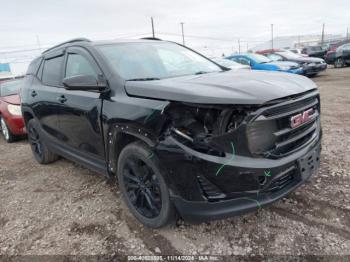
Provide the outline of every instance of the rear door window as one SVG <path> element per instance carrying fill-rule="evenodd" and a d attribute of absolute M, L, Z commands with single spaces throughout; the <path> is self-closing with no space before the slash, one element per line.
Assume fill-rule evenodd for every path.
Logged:
<path fill-rule="evenodd" d="M 62 70 L 63 56 L 59 56 L 57 57 L 56 57 L 45 60 L 43 68 L 42 78 L 42 82 L 46 85 L 55 86 L 62 86 Z"/>

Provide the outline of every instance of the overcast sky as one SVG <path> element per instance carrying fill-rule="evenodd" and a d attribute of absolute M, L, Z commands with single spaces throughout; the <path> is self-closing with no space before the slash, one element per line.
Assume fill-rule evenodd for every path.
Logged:
<path fill-rule="evenodd" d="M 36 44 L 36 34 L 43 45 L 63 41 L 70 38 L 84 36 L 94 39 L 106 39 L 129 36 L 134 38 L 138 34 L 151 34 L 150 17 L 154 17 L 156 34 L 160 37 L 181 41 L 180 36 L 161 35 L 160 33 L 181 34 L 180 22 L 185 22 L 185 34 L 196 36 L 209 36 L 214 38 L 233 39 L 237 37 L 248 40 L 262 40 L 270 38 L 270 23 L 275 24 L 275 35 L 320 34 L 322 23 L 326 23 L 326 33 L 345 34 L 347 28 L 350 24 L 350 0 L 344 0 L 294 1 L 272 0 L 246 0 L 242 1 L 228 0 L 148 0 L 144 1 L 128 0 L 28 0 L 0 0 L 0 51 L 2 47 L 31 45 Z M 205 42 L 206 39 L 188 38 L 188 42 Z"/>
<path fill-rule="evenodd" d="M 325 32 L 329 34 L 346 34 L 346 28 L 350 26 L 350 0 L 344 0 L 294 0 L 290 1 L 278 0 L 245 0 L 241 1 L 229 0 L 139 0 L 36 0 L 0 0 L 0 51 L 7 50 L 11 47 L 16 49 L 33 47 L 37 47 L 37 35 L 43 48 L 76 37 L 87 37 L 93 39 L 111 39 L 121 37 L 134 38 L 151 35 L 150 16 L 154 17 L 156 37 L 181 42 L 181 29 L 180 22 L 184 22 L 186 44 L 191 47 L 201 49 L 205 47 L 226 49 L 233 45 L 237 45 L 237 38 L 241 38 L 241 42 L 248 41 L 250 46 L 254 45 L 262 41 L 270 39 L 270 24 L 274 23 L 274 33 L 276 37 L 290 35 L 321 34 L 322 23 L 326 23 Z"/>

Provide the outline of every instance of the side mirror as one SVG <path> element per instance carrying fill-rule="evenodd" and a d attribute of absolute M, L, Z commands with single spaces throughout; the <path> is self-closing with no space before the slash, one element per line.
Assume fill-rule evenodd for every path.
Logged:
<path fill-rule="evenodd" d="M 106 85 L 102 83 L 98 83 L 97 79 L 94 76 L 90 75 L 79 75 L 75 76 L 69 77 L 63 79 L 63 84 L 66 90 L 80 90 L 84 91 L 93 90 L 100 91 L 107 87 L 106 86 Z"/>

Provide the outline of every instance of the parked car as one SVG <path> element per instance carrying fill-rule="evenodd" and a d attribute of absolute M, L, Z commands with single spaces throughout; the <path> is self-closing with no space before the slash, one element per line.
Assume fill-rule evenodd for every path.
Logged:
<path fill-rule="evenodd" d="M 308 55 L 307 54 L 303 54 L 301 49 L 295 48 L 293 49 L 286 49 L 289 51 L 299 55 L 302 56 L 308 57 Z"/>
<path fill-rule="evenodd" d="M 314 57 L 304 57 L 286 50 L 277 50 L 272 52 L 268 51 L 260 51 L 259 53 L 264 55 L 270 59 L 274 61 L 290 61 L 298 63 L 300 67 L 302 67 L 303 70 L 303 74 L 307 76 L 312 77 L 327 69 L 327 65 L 323 59 Z"/>
<path fill-rule="evenodd" d="M 347 40 L 339 41 L 335 43 L 330 44 L 329 50 L 327 52 L 324 58 L 328 65 L 329 64 L 333 64 L 335 63 L 336 53 L 337 48 L 345 44 L 350 43 L 350 39 Z"/>
<path fill-rule="evenodd" d="M 320 123 L 320 101 L 319 92 L 314 82 L 302 76 L 272 72 L 240 70 L 233 72 L 217 65 L 209 59 L 186 47 L 172 42 L 151 40 L 123 40 L 108 42 L 92 42 L 86 39 L 75 39 L 56 46 L 46 51 L 29 65 L 24 87 L 21 93 L 23 114 L 33 155 L 40 164 L 48 164 L 62 156 L 78 162 L 109 177 L 117 177 L 120 191 L 132 214 L 145 225 L 155 228 L 163 226 L 174 221 L 177 212 L 184 220 L 196 222 L 217 219 L 249 212 L 281 199 L 307 181 L 316 171 L 319 165 L 321 132 Z"/>
<path fill-rule="evenodd" d="M 292 73 L 298 74 L 302 74 L 303 70 L 302 69 L 297 63 L 291 62 L 277 61 L 273 61 L 269 59 L 262 55 L 252 53 L 249 53 L 245 54 L 240 54 L 232 55 L 225 58 L 245 65 L 251 66 L 250 67 L 254 70 L 261 70 L 276 71 Z"/>
<path fill-rule="evenodd" d="M 222 58 L 211 58 L 213 61 L 222 66 L 228 68 L 235 70 L 242 69 L 246 69 L 250 70 L 251 68 L 250 66 L 241 64 L 231 60 Z"/>
<path fill-rule="evenodd" d="M 347 65 L 350 65 L 350 43 L 346 44 L 345 44 L 337 48 L 335 56 L 335 59 L 334 66 L 337 68 L 343 67 Z"/>
<path fill-rule="evenodd" d="M 327 50 L 323 49 L 322 46 L 306 46 L 308 47 L 304 47 L 301 52 L 304 54 L 308 55 L 309 57 L 313 57 L 324 58 L 325 54 L 326 54 Z"/>
<path fill-rule="evenodd" d="M 24 126 L 24 122 L 22 117 L 21 108 L 21 103 L 19 93 L 19 91 L 23 83 L 23 80 L 13 80 L 1 83 L 0 84 L 0 122 L 1 132 L 6 141 L 10 143 L 25 135 L 26 133 Z"/>

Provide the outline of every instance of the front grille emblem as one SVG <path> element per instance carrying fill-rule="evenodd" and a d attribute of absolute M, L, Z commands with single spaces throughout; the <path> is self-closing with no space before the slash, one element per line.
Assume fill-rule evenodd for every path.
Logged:
<path fill-rule="evenodd" d="M 310 121 L 311 117 L 314 113 L 314 109 L 312 108 L 309 109 L 303 112 L 293 116 L 290 119 L 290 126 L 293 128 L 295 128 L 305 123 Z"/>

